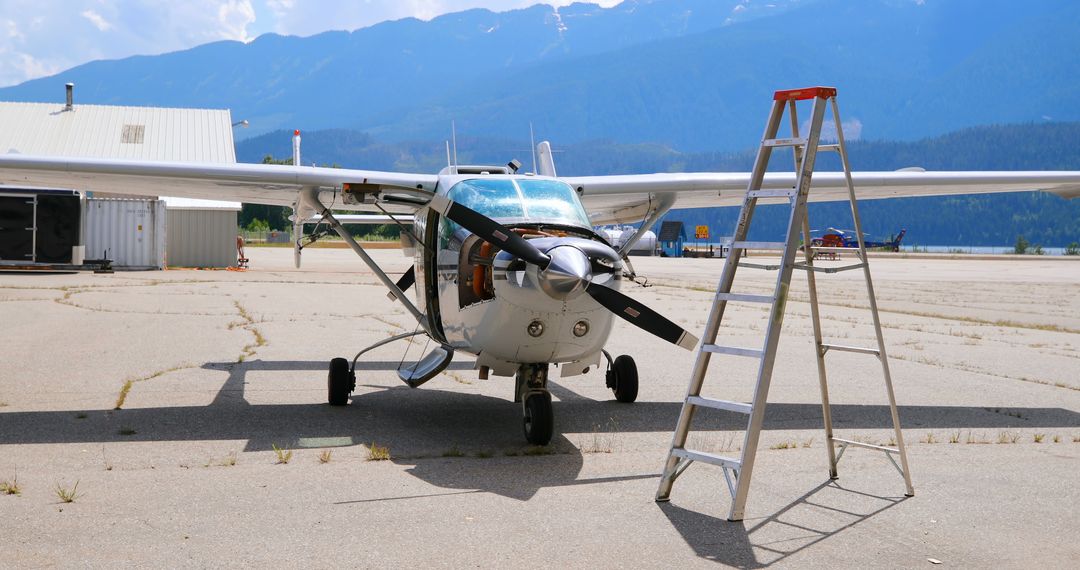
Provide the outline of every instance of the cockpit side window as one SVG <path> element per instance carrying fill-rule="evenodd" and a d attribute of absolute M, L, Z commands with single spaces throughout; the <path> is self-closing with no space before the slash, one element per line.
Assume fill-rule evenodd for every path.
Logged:
<path fill-rule="evenodd" d="M 474 179 L 463 181 L 455 185 L 447 195 L 449 199 L 468 207 L 491 218 L 520 218 L 526 215 L 523 209 L 521 197 L 514 185 L 513 181 L 508 179 Z"/>

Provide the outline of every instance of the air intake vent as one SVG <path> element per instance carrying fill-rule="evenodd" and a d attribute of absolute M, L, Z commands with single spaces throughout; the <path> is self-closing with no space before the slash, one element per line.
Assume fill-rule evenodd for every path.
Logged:
<path fill-rule="evenodd" d="M 121 142 L 125 144 L 144 144 L 145 125 L 122 125 Z"/>

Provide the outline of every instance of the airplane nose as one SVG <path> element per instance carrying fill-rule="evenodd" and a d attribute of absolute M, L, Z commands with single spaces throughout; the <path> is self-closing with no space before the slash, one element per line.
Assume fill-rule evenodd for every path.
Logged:
<path fill-rule="evenodd" d="M 572 246 L 563 245 L 553 247 L 546 252 L 551 261 L 547 267 L 539 273 L 541 289 L 551 297 L 560 300 L 569 300 L 583 293 L 592 277 L 591 263 L 588 257 L 580 250 Z"/>

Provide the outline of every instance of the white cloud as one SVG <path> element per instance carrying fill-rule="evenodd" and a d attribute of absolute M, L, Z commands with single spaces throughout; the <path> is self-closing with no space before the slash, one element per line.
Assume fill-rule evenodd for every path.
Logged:
<path fill-rule="evenodd" d="M 138 54 L 149 55 L 184 49 L 212 41 L 227 40 L 249 41 L 261 33 L 272 32 L 306 36 L 329 30 L 352 30 L 390 19 L 410 17 L 430 19 L 441 14 L 478 7 L 501 11 L 525 7 L 543 0 L 186 0 L 174 2 L 155 0 L 0 0 L 0 86 L 18 83 L 98 59 L 115 59 Z M 564 6 L 572 0 L 548 0 L 549 5 Z M 594 0 L 607 8 L 621 0 Z"/>
<path fill-rule="evenodd" d="M 254 8 L 249 0 L 231 0 L 220 5 L 218 9 L 218 18 L 221 28 L 222 38 L 227 39 L 233 39 L 241 41 L 251 41 L 246 28 L 256 20 Z"/>
<path fill-rule="evenodd" d="M 104 32 L 112 28 L 112 24 L 107 21 L 99 14 L 93 10 L 87 9 L 82 12 L 81 15 L 93 24 L 99 31 Z"/>

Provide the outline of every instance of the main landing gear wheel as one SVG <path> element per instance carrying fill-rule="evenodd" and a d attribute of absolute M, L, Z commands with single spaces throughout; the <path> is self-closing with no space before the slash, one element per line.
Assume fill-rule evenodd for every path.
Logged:
<path fill-rule="evenodd" d="M 330 361 L 327 386 L 328 388 L 328 401 L 331 406 L 343 406 L 348 404 L 348 397 L 355 387 L 355 377 L 350 368 L 348 360 L 344 358 L 335 358 Z"/>
<path fill-rule="evenodd" d="M 547 392 L 537 392 L 527 396 L 524 405 L 524 431 L 527 441 L 531 444 L 541 446 L 547 445 L 551 440 L 553 433 L 553 413 L 551 395 Z"/>
<path fill-rule="evenodd" d="M 621 355 L 614 359 L 607 373 L 607 386 L 613 390 L 617 401 L 624 403 L 631 403 L 635 401 L 638 394 L 638 374 L 635 361 L 628 355 Z"/>

